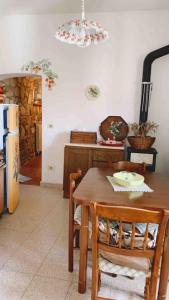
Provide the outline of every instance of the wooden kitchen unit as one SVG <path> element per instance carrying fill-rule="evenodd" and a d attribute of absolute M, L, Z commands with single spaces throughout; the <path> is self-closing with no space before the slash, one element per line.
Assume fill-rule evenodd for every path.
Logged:
<path fill-rule="evenodd" d="M 4 208 L 4 169 L 5 165 L 3 163 L 1 164 L 0 162 L 0 216 L 3 212 Z"/>
<path fill-rule="evenodd" d="M 96 144 L 76 144 L 70 143 L 65 145 L 64 152 L 64 167 L 63 190 L 63 196 L 67 198 L 69 197 L 69 174 L 78 170 L 76 169 L 81 169 L 82 171 L 82 176 L 84 176 L 89 168 L 94 167 L 102 167 L 107 166 L 107 162 L 110 161 L 114 162 L 122 160 L 124 160 L 124 148 L 122 145 L 121 147 L 103 146 Z"/>

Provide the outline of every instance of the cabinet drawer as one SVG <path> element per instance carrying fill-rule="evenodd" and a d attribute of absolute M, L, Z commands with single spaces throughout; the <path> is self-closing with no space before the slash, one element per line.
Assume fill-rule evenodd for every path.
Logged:
<path fill-rule="evenodd" d="M 121 160 L 125 159 L 124 158 L 124 150 L 108 150 L 104 149 L 106 150 L 94 150 L 93 153 L 93 161 L 110 161 L 115 162 Z"/>

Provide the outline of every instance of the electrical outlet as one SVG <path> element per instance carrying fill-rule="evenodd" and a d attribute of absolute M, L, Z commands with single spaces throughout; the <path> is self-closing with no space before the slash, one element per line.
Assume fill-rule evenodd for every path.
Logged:
<path fill-rule="evenodd" d="M 48 165 L 48 170 L 52 171 L 53 169 L 54 171 L 54 167 L 50 165 L 49 167 Z"/>

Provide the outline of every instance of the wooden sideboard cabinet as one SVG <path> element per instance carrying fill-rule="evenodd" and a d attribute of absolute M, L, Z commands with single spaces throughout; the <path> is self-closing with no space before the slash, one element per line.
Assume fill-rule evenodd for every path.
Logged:
<path fill-rule="evenodd" d="M 118 147 L 102 146 L 95 144 L 72 144 L 70 143 L 65 145 L 64 152 L 64 168 L 63 189 L 63 193 L 64 197 L 69 197 L 69 174 L 78 170 L 76 169 L 81 169 L 82 171 L 82 175 L 84 176 L 89 168 L 92 167 L 102 167 L 107 166 L 107 162 L 110 161 L 115 162 L 120 160 L 124 160 L 124 147 Z"/>

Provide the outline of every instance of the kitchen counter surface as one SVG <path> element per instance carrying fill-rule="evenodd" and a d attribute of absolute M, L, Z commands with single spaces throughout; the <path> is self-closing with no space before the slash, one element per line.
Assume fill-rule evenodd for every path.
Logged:
<path fill-rule="evenodd" d="M 91 148 L 106 149 L 112 149 L 123 150 L 124 148 L 124 146 L 108 146 L 97 144 L 89 144 L 73 143 L 66 143 L 65 146 L 77 147 L 78 145 L 78 147 Z"/>

